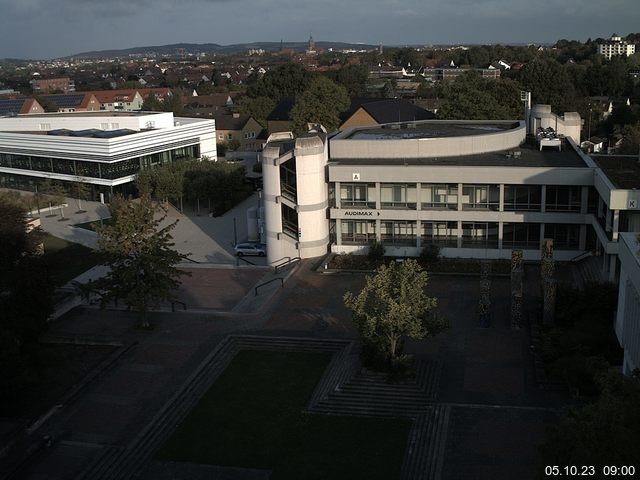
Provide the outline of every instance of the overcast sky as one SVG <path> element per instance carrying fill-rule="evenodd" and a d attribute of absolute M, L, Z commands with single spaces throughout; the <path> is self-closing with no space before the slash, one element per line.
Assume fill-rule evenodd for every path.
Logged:
<path fill-rule="evenodd" d="M 314 39 L 391 45 L 414 44 L 532 43 L 554 42 L 561 38 L 584 40 L 590 37 L 608 37 L 614 32 L 623 35 L 640 30 L 640 0 L 0 0 L 0 57 L 29 58 L 54 58 L 87 51 L 187 42 L 228 44 L 258 41 L 306 41 L 312 32 Z"/>

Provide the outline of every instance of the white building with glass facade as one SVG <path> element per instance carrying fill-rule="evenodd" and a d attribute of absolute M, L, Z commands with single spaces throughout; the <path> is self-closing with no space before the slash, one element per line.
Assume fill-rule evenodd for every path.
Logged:
<path fill-rule="evenodd" d="M 594 183 L 595 164 L 577 148 L 572 136 L 579 135 L 580 117 L 568 113 L 552 124 L 560 128 L 552 133 L 544 117 L 550 115 L 550 109 L 535 106 L 531 113 L 541 118 L 530 122 L 530 136 L 524 121 L 427 121 L 348 129 L 328 139 L 324 134 L 310 133 L 301 138 L 270 138 L 263 153 L 264 193 L 269 258 L 318 256 L 327 251 L 346 253 L 365 253 L 371 240 L 383 242 L 388 255 L 417 256 L 425 244 L 437 244 L 444 256 L 476 258 L 509 258 L 512 248 L 525 249 L 525 258 L 538 259 L 541 239 L 553 238 L 558 260 L 568 260 L 588 250 L 613 254 L 607 228 L 612 229 L 615 215 L 607 212 Z"/>
<path fill-rule="evenodd" d="M 142 169 L 165 163 L 192 158 L 205 158 L 216 161 L 216 134 L 214 121 L 188 118 L 174 118 L 172 113 L 159 112 L 75 112 L 38 114 L 0 118 L 0 187 L 30 190 L 34 191 L 42 181 L 49 179 L 64 183 L 82 181 L 91 187 L 93 199 L 102 194 L 107 198 L 114 192 L 129 193 L 136 174 Z"/>

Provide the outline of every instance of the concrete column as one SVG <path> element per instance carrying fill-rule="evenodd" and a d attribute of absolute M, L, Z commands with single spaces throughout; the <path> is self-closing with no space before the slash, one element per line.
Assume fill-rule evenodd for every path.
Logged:
<path fill-rule="evenodd" d="M 342 219 L 336 219 L 335 221 L 336 228 L 335 226 L 336 244 L 338 246 L 342 245 L 341 234 L 341 229 Z"/>
<path fill-rule="evenodd" d="M 498 222 L 498 249 L 502 251 L 503 245 L 503 222 Z M 502 199 L 503 188 L 501 188 L 501 208 L 503 204 Z M 503 187 L 503 185 L 500 186 Z"/>
<path fill-rule="evenodd" d="M 544 213 L 546 210 L 546 185 L 542 185 L 541 188 L 541 209 L 540 211 Z M 542 234 L 541 236 L 541 240 L 543 238 Z"/>
<path fill-rule="evenodd" d="M 607 208 L 605 218 L 605 231 L 609 232 L 610 230 L 611 232 L 612 218 L 612 213 L 611 209 Z"/>
<path fill-rule="evenodd" d="M 341 209 L 341 183 L 337 181 L 336 181 L 334 186 L 335 196 L 335 204 L 337 209 Z"/>
<path fill-rule="evenodd" d="M 416 185 L 416 210 L 419 211 L 421 210 L 421 183 L 418 182 Z"/>
<path fill-rule="evenodd" d="M 581 208 L 580 213 L 586 214 L 588 210 L 588 188 L 587 186 L 583 186 L 581 192 Z"/>
<path fill-rule="evenodd" d="M 376 198 L 375 201 L 376 206 L 376 210 L 380 210 L 381 208 L 381 191 L 380 182 L 376 182 L 375 185 Z M 378 220 L 377 226 L 377 230 L 376 234 L 379 240 L 378 228 L 379 222 Z"/>
<path fill-rule="evenodd" d="M 378 218 L 376 221 L 375 219 L 375 231 L 376 239 L 379 243 L 381 240 L 381 222 Z M 379 200 L 377 203 L 379 204 Z"/>
<path fill-rule="evenodd" d="M 579 238 L 579 249 L 582 251 L 586 250 L 586 245 L 587 229 L 587 225 L 580 225 Z"/>
<path fill-rule="evenodd" d="M 458 221 L 457 224 L 457 248 L 461 248 L 462 244 L 462 221 Z M 460 199 L 461 195 L 459 195 L 459 201 L 458 205 L 460 206 Z"/>
<path fill-rule="evenodd" d="M 421 234 L 421 227 L 422 221 L 418 219 L 416 222 L 416 237 L 417 239 L 416 246 L 420 249 L 422 245 Z M 418 202 L 418 205 L 420 205 L 420 202 Z"/>
<path fill-rule="evenodd" d="M 613 213 L 612 237 L 613 242 L 618 240 L 619 233 L 619 229 L 620 211 L 618 210 L 614 210 Z"/>
<path fill-rule="evenodd" d="M 617 256 L 615 255 L 607 255 L 611 258 L 609 260 L 608 281 L 610 282 L 614 282 L 615 280 L 616 274 Z"/>
<path fill-rule="evenodd" d="M 540 245 L 542 245 L 542 242 L 545 237 L 545 225 L 546 224 L 542 223 L 540 225 Z"/>
<path fill-rule="evenodd" d="M 500 212 L 504 212 L 504 207 L 505 189 L 505 185 L 500 183 L 499 187 L 500 191 L 499 192 L 499 210 Z M 500 222 L 499 230 L 500 232 L 500 246 L 502 238 L 501 236 L 502 228 L 502 223 Z M 502 248 L 501 245 L 500 248 Z"/>
<path fill-rule="evenodd" d="M 463 185 L 462 183 L 458 183 L 458 202 L 457 209 L 458 211 L 462 211 L 462 201 L 463 189 Z"/>

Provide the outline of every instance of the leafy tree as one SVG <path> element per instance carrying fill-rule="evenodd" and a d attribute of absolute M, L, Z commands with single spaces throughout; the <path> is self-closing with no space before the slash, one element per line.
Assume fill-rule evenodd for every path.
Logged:
<path fill-rule="evenodd" d="M 29 367 L 37 352 L 37 339 L 46 328 L 47 320 L 53 309 L 53 286 L 42 258 L 38 254 L 40 239 L 40 233 L 38 229 L 28 232 L 25 217 L 25 211 L 9 201 L 4 197 L 0 197 L 0 242 L 2 249 L 0 256 L 0 331 L 0 404 L 4 405 L 8 402 L 19 399 L 23 388 L 32 379 L 33 373 Z"/>
<path fill-rule="evenodd" d="M 111 202 L 110 207 L 113 223 L 98 228 L 98 244 L 100 252 L 106 257 L 105 264 L 111 269 L 107 275 L 86 285 L 85 289 L 98 295 L 102 306 L 112 301 L 123 300 L 127 305 L 138 313 L 141 327 L 149 328 L 148 311 L 174 299 L 174 292 L 180 285 L 180 276 L 188 274 L 175 266 L 185 257 L 173 249 L 171 232 L 177 222 L 161 227 L 164 217 L 157 217 L 158 209 L 146 196 L 135 202 L 116 196 Z"/>
<path fill-rule="evenodd" d="M 640 154 L 640 122 L 632 125 L 626 125 L 618 129 L 619 134 L 623 139 L 619 149 L 618 153 L 626 155 L 636 155 Z"/>
<path fill-rule="evenodd" d="M 436 299 L 426 295 L 425 290 L 428 280 L 427 274 L 415 260 L 409 259 L 399 264 L 395 262 L 379 267 L 374 276 L 367 276 L 365 286 L 357 295 L 347 292 L 343 298 L 346 307 L 352 311 L 353 321 L 364 344 L 374 348 L 385 356 L 390 366 L 392 366 L 402 348 L 402 340 L 405 336 L 418 339 L 438 332 L 444 327 L 443 323 L 430 315 L 437 303 Z"/>
<path fill-rule="evenodd" d="M 595 465 L 598 472 L 605 465 L 638 465 L 640 461 L 640 415 L 636 406 L 640 403 L 640 381 L 637 374 L 632 377 L 626 377 L 612 371 L 598 378 L 600 394 L 596 400 L 586 405 L 573 408 L 561 418 L 560 422 L 549 430 L 544 444 L 541 449 L 541 464 L 546 465 Z"/>
<path fill-rule="evenodd" d="M 397 50 L 393 53 L 394 64 L 401 67 L 417 67 L 420 62 L 420 57 L 418 52 L 413 48 L 408 47 L 404 47 Z"/>
<path fill-rule="evenodd" d="M 250 115 L 259 123 L 264 127 L 266 127 L 267 123 L 266 119 L 271 112 L 276 107 L 276 103 L 272 98 L 262 96 L 253 98 L 248 96 L 244 96 L 238 101 L 238 106 L 241 113 Z"/>
<path fill-rule="evenodd" d="M 545 104 L 550 104 L 555 111 L 573 111 L 575 108 L 575 93 L 573 84 L 567 70 L 559 63 L 555 60 L 551 59 L 537 59 L 526 64 L 520 72 L 518 79 L 525 89 L 532 92 L 532 96 L 534 103 Z"/>
<path fill-rule="evenodd" d="M 336 84 L 326 77 L 317 77 L 311 82 L 306 90 L 300 95 L 296 99 L 295 105 L 291 111 L 291 116 L 293 127 L 296 132 L 301 133 L 306 131 L 307 123 L 320 123 L 329 131 L 336 130 L 340 124 L 340 113 L 344 112 L 349 106 L 349 98 L 345 88 Z"/>
<path fill-rule="evenodd" d="M 476 72 L 468 72 L 443 86 L 441 92 L 443 99 L 441 106 L 438 112 L 438 117 L 446 119 L 489 119 L 493 120 L 522 118 L 524 114 L 520 99 L 520 87 L 516 82 L 510 79 L 484 79 Z"/>
<path fill-rule="evenodd" d="M 310 83 L 317 75 L 306 70 L 301 65 L 292 63 L 286 63 L 273 70 L 269 70 L 259 81 L 252 85 L 247 89 L 247 93 L 251 98 L 262 97 L 267 97 L 276 102 L 289 97 L 294 97 L 306 90 Z"/>
<path fill-rule="evenodd" d="M 348 95 L 351 97 L 357 97 L 365 95 L 366 91 L 366 86 L 369 76 L 369 69 L 364 65 L 349 65 L 338 71 L 334 80 L 340 85 L 347 89 Z"/>
<path fill-rule="evenodd" d="M 158 98 L 155 93 L 151 92 L 147 94 L 147 95 L 142 104 L 141 109 L 144 111 L 163 111 L 163 107 L 162 103 Z"/>

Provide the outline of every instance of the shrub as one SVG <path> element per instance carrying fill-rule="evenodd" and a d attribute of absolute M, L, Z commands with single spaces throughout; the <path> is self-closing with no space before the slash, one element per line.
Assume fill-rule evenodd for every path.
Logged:
<path fill-rule="evenodd" d="M 440 251 L 440 247 L 435 244 L 426 244 L 422 249 L 420 255 L 420 259 L 425 262 L 430 263 L 436 263 L 439 259 Z"/>
<path fill-rule="evenodd" d="M 378 262 L 383 260 L 385 251 L 384 245 L 376 240 L 370 241 L 369 250 L 367 256 L 371 261 Z"/>

